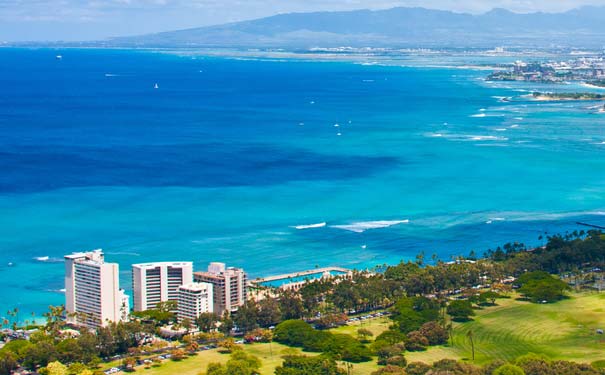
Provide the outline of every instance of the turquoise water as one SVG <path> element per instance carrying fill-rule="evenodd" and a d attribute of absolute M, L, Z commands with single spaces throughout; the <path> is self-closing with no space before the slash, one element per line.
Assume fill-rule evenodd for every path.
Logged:
<path fill-rule="evenodd" d="M 605 225 L 605 152 L 605 116 L 590 108 L 598 103 L 537 103 L 522 96 L 533 90 L 576 90 L 573 86 L 545 87 L 484 82 L 486 72 L 460 69 L 365 65 L 342 62 L 247 60 L 182 56 L 145 52 L 98 50 L 0 49 L 0 275 L 4 287 L 0 292 L 0 311 L 19 306 L 23 319 L 32 312 L 40 314 L 48 304 L 63 303 L 63 254 L 103 247 L 107 260 L 121 263 L 122 285 L 130 290 L 130 263 L 165 260 L 192 260 L 200 270 L 213 260 L 248 269 L 252 278 L 327 266 L 364 268 L 414 257 L 420 251 L 446 259 L 517 240 L 539 246 L 539 235 L 577 229 L 576 221 Z M 512 102 L 502 102 L 500 97 L 513 97 Z"/>

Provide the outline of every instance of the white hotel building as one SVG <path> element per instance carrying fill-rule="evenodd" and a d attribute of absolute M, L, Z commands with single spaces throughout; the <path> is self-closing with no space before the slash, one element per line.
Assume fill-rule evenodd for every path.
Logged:
<path fill-rule="evenodd" d="M 203 313 L 212 312 L 214 311 L 213 302 L 213 285 L 208 283 L 190 283 L 185 285 L 180 286 L 178 292 L 177 313 L 178 321 L 182 322 L 185 318 L 193 322 Z"/>
<path fill-rule="evenodd" d="M 65 256 L 65 289 L 67 321 L 73 324 L 93 328 L 106 325 L 111 322 L 123 321 L 128 319 L 129 309 L 129 299 L 119 287 L 119 266 L 115 263 L 105 263 L 103 251 L 99 249 L 89 252 L 77 253 Z"/>
<path fill-rule="evenodd" d="M 173 301 L 177 302 L 179 297 L 179 287 L 185 284 L 189 284 L 193 282 L 193 266 L 192 262 L 156 262 L 152 263 L 135 264 L 132 266 L 134 305 L 134 311 L 143 311 L 155 308 L 160 302 Z"/>

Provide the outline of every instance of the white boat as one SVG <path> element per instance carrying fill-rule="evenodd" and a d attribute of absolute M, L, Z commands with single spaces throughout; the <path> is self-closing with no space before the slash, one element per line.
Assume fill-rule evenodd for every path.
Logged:
<path fill-rule="evenodd" d="M 50 259 L 49 256 L 42 256 L 40 257 L 36 257 L 35 260 L 39 261 L 44 262 L 48 261 Z"/>
<path fill-rule="evenodd" d="M 154 85 L 154 89 L 159 89 L 159 85 L 157 83 Z"/>
<path fill-rule="evenodd" d="M 56 55 L 56 59 L 59 60 L 63 59 L 62 58 L 62 55 Z"/>

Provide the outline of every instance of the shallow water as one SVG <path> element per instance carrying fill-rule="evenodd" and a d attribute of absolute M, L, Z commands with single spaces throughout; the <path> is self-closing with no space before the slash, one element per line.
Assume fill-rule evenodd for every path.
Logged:
<path fill-rule="evenodd" d="M 563 90 L 567 88 L 483 82 L 485 71 L 439 68 L 372 66 L 340 62 L 245 60 L 183 56 L 146 52 L 99 50 L 0 49 L 0 281 L 0 312 L 18 305 L 24 320 L 30 312 L 42 313 L 47 305 L 63 303 L 63 254 L 102 247 L 108 260 L 121 263 L 122 285 L 130 290 L 130 263 L 160 260 L 192 260 L 198 269 L 215 260 L 246 268 L 253 278 L 329 265 L 362 268 L 412 258 L 420 251 L 446 259 L 516 240 L 539 246 L 539 235 L 577 229 L 576 221 L 605 225 L 605 131 L 605 116 L 589 108 L 600 103 L 536 103 L 522 96 L 534 91 Z"/>

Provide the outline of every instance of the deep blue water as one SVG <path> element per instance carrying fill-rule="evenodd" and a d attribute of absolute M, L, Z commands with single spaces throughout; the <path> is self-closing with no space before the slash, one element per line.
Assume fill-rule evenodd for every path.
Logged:
<path fill-rule="evenodd" d="M 24 315 L 43 312 L 47 305 L 62 303 L 63 254 L 102 247 L 108 260 L 121 263 L 122 285 L 130 290 L 129 264 L 157 260 L 193 260 L 199 269 L 214 260 L 246 268 L 253 278 L 329 265 L 362 268 L 412 258 L 420 251 L 446 259 L 474 250 L 480 252 L 512 240 L 539 246 L 539 235 L 577 229 L 576 220 L 605 225 L 605 143 L 605 116 L 590 108 L 598 103 L 537 103 L 523 97 L 529 91 L 546 89 L 529 85 L 490 84 L 481 79 L 487 72 L 458 69 L 362 65 L 344 62 L 272 61 L 181 56 L 163 53 L 102 50 L 0 49 L 0 280 L 0 311 L 19 305 Z M 324 227 L 295 229 L 299 226 L 326 222 Z M 578 90 L 567 87 L 546 87 L 550 90 Z M 49 256 L 51 261 L 41 262 L 34 258 Z M 499 97 L 513 97 L 513 102 L 502 102 Z"/>

